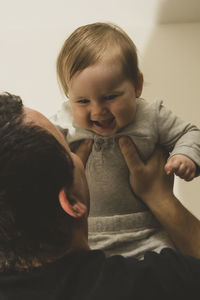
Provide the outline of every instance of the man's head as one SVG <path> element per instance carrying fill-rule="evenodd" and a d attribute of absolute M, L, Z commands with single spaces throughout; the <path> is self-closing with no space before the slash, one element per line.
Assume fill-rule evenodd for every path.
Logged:
<path fill-rule="evenodd" d="M 88 190 L 84 175 L 84 171 L 78 159 L 71 154 L 62 134 L 41 114 L 28 108 L 24 108 L 20 98 L 9 94 L 1 94 L 0 99 L 0 211 L 0 262 L 0 268 L 5 268 L 9 269 L 32 265 L 34 260 L 38 262 L 43 262 L 48 260 L 60 253 L 67 251 L 71 246 L 74 228 L 78 227 L 78 218 L 83 216 L 85 207 L 78 201 L 88 202 Z"/>

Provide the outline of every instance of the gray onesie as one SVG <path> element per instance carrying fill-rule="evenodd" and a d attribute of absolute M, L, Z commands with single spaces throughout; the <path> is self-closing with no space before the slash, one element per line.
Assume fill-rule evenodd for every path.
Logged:
<path fill-rule="evenodd" d="M 119 148 L 117 140 L 120 136 L 125 135 L 131 137 L 138 150 L 140 155 L 143 160 L 147 160 L 153 152 L 157 144 L 161 144 L 170 152 L 170 156 L 177 154 L 183 154 L 191 158 L 197 165 L 199 170 L 200 162 L 200 130 L 195 126 L 187 123 L 179 119 L 170 111 L 163 106 L 162 101 L 157 101 L 151 104 L 141 98 L 137 100 L 137 106 L 136 117 L 134 121 L 113 136 L 107 137 L 103 137 L 92 132 L 81 128 L 73 122 L 70 106 L 68 102 L 63 103 L 61 110 L 51 118 L 51 121 L 62 129 L 72 150 L 76 148 L 80 141 L 87 138 L 92 138 L 94 141 L 92 151 L 88 159 L 86 167 L 86 174 L 89 186 L 91 201 L 89 223 L 89 243 L 92 249 L 101 249 L 105 251 L 107 255 L 116 254 L 121 254 L 125 256 L 130 256 L 138 258 L 142 258 L 145 251 L 152 250 L 159 252 L 164 247 L 174 247 L 167 234 L 143 202 L 134 195 L 129 185 L 129 174 L 128 169 Z"/>

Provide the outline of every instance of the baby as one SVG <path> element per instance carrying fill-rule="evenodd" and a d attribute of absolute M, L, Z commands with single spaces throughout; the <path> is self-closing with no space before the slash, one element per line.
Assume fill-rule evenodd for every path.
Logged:
<path fill-rule="evenodd" d="M 170 154 L 169 158 L 165 166 L 166 174 L 174 173 L 187 181 L 191 180 L 198 174 L 200 163 L 200 129 L 179 119 L 170 111 L 164 107 L 161 100 L 151 104 L 141 98 L 143 83 L 143 76 L 139 69 L 136 48 L 133 42 L 123 30 L 115 25 L 104 23 L 94 23 L 76 29 L 65 42 L 60 52 L 57 62 L 57 70 L 59 81 L 69 101 L 64 103 L 61 109 L 51 120 L 62 129 L 73 151 L 82 140 L 90 138 L 94 140 L 92 151 L 88 159 L 86 167 L 86 173 L 90 191 L 91 202 L 89 224 L 89 240 L 91 248 L 103 249 L 107 254 L 119 254 L 141 258 L 146 250 L 153 250 L 158 252 L 164 247 L 173 247 L 173 244 L 165 232 L 142 201 L 133 194 L 128 183 L 129 174 L 128 169 L 119 148 L 118 142 L 119 136 L 129 136 L 136 146 L 141 157 L 145 161 L 151 156 L 157 144 L 164 146 Z"/>

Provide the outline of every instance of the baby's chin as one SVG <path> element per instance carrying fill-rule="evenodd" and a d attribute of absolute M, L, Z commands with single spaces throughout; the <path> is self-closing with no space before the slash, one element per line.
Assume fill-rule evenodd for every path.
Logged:
<path fill-rule="evenodd" d="M 91 122 L 90 126 L 83 126 L 82 124 L 78 124 L 79 126 L 100 136 L 105 137 L 113 136 L 121 130 L 130 124 L 132 122 L 130 122 L 127 124 L 123 124 L 123 126 L 119 126 L 119 123 L 118 125 L 115 119 L 110 123 L 108 124 L 101 124 L 98 122 Z"/>
<path fill-rule="evenodd" d="M 93 132 L 101 136 L 106 137 L 113 136 L 118 131 L 118 127 L 114 118 L 113 121 L 109 123 L 102 123 L 96 122 L 92 122 L 92 125 L 90 129 Z"/>
<path fill-rule="evenodd" d="M 131 121 L 126 123 L 124 122 L 121 126 L 114 120 L 111 125 L 106 127 L 102 126 L 99 126 L 95 124 L 93 124 L 89 130 L 101 136 L 106 137 L 113 136 L 115 135 L 122 130 L 128 126 L 133 122 Z"/>

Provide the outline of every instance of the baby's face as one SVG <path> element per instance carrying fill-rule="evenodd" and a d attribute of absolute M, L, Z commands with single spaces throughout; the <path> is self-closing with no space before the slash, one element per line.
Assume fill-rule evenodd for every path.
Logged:
<path fill-rule="evenodd" d="M 82 71 L 76 73 L 69 82 L 69 98 L 71 105 L 73 116 L 76 123 L 83 128 L 94 132 L 102 136 L 110 136 L 114 134 L 134 120 L 136 112 L 136 97 L 140 97 L 140 91 L 136 90 L 133 83 L 125 77 L 120 60 L 107 55 L 107 57 L 95 64 L 86 68 Z"/>

